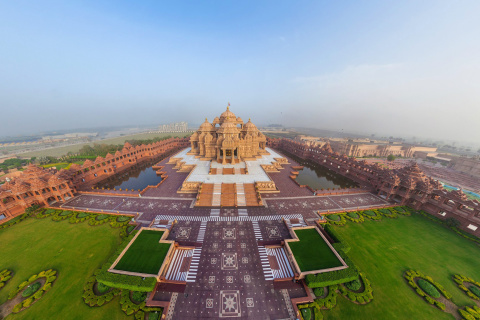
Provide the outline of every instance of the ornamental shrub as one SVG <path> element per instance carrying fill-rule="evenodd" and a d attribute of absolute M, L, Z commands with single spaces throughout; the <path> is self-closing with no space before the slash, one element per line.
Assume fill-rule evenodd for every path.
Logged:
<path fill-rule="evenodd" d="M 478 286 L 470 285 L 468 288 L 473 294 L 479 298 L 480 298 L 480 288 L 476 287 Z"/>
<path fill-rule="evenodd" d="M 438 298 L 440 297 L 440 293 L 434 285 L 430 282 L 423 279 L 419 279 L 417 282 L 420 288 L 426 293 L 430 296 L 434 298 Z"/>
<path fill-rule="evenodd" d="M 35 282 L 35 283 L 27 287 L 22 293 L 22 297 L 29 297 L 39 290 L 41 286 L 40 282 Z"/>
<path fill-rule="evenodd" d="M 23 301 L 22 306 L 23 308 L 27 308 L 33 303 L 34 299 L 35 298 L 31 297 Z"/>
<path fill-rule="evenodd" d="M 130 221 L 131 219 L 131 217 L 127 216 L 119 216 L 116 220 L 119 222 L 123 222 Z"/>
<path fill-rule="evenodd" d="M 97 289 L 100 294 L 106 293 L 110 288 L 110 287 L 105 285 L 102 283 L 97 283 Z"/>
<path fill-rule="evenodd" d="M 363 213 L 369 216 L 376 216 L 376 213 L 370 210 L 365 210 Z"/>
<path fill-rule="evenodd" d="M 353 291 L 358 291 L 361 287 L 361 283 L 359 279 L 355 279 L 355 280 L 345 283 L 345 286 L 349 289 Z"/>
<path fill-rule="evenodd" d="M 352 218 L 357 219 L 359 218 L 359 215 L 355 212 L 348 212 L 347 215 Z"/>
<path fill-rule="evenodd" d="M 146 300 L 147 296 L 147 293 L 145 292 L 134 291 L 132 294 L 132 299 L 136 302 L 140 303 Z"/>
<path fill-rule="evenodd" d="M 23 308 L 22 303 L 18 303 L 20 304 L 15 305 L 12 310 L 13 313 L 17 313 Z"/>
<path fill-rule="evenodd" d="M 331 215 L 326 215 L 326 218 L 330 220 L 337 221 L 341 220 L 339 219 L 341 218 L 337 215 L 335 214 L 329 214 Z"/>
<path fill-rule="evenodd" d="M 301 309 L 301 313 L 304 320 L 311 320 L 311 309 L 309 308 L 303 308 L 305 309 Z"/>
<path fill-rule="evenodd" d="M 90 215 L 89 213 L 81 212 L 79 213 L 78 213 L 76 217 L 80 219 L 82 218 L 89 217 Z"/>
<path fill-rule="evenodd" d="M 98 221 L 104 220 L 105 219 L 109 217 L 109 216 L 105 214 L 101 214 L 97 216 L 96 219 Z"/>
<path fill-rule="evenodd" d="M 463 318 L 463 319 L 470 320 L 475 320 L 475 317 L 471 315 L 471 314 L 464 310 L 460 309 L 458 309 L 458 311 Z"/>
<path fill-rule="evenodd" d="M 110 287 L 129 290 L 133 291 L 152 292 L 156 284 L 156 279 L 153 277 L 148 277 L 144 279 L 138 276 L 133 276 L 121 274 L 115 274 L 110 272 L 103 270 L 96 276 L 98 282 Z"/>

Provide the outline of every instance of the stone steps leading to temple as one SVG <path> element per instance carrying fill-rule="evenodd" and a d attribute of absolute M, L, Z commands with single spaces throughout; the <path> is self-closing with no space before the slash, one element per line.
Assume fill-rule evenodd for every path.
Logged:
<path fill-rule="evenodd" d="M 237 201 L 237 206 L 246 206 L 246 199 L 245 195 L 244 184 L 242 183 L 236 183 L 235 185 L 236 189 Z"/>
<path fill-rule="evenodd" d="M 222 184 L 220 183 L 215 183 L 213 186 L 213 194 L 211 206 L 220 206 L 221 202 L 222 190 Z"/>

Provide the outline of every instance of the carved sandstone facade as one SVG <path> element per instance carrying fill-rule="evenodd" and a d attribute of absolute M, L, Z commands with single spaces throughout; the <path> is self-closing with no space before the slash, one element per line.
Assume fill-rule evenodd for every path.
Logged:
<path fill-rule="evenodd" d="M 77 190 L 85 190 L 97 183 L 107 178 L 125 170 L 141 162 L 170 154 L 189 145 L 188 138 L 171 138 L 150 144 L 134 146 L 126 142 L 122 149 L 114 154 L 107 154 L 105 158 L 97 157 L 95 161 L 87 160 L 82 165 L 74 164 L 67 170 L 46 169 L 32 165 L 22 172 L 20 176 L 0 186 L 0 215 L 4 216 L 1 222 L 6 221 L 22 213 L 28 207 L 34 204 L 47 205 L 53 201 L 64 202 L 74 195 Z"/>
<path fill-rule="evenodd" d="M 386 169 L 377 164 L 368 164 L 366 161 L 348 157 L 332 151 L 328 143 L 322 146 L 313 146 L 309 144 L 287 139 L 268 139 L 267 143 L 271 147 L 286 151 L 302 158 L 310 160 L 357 182 L 363 186 L 367 186 L 375 193 L 384 198 L 398 203 L 402 205 L 407 205 L 417 210 L 423 210 L 442 219 L 453 217 L 461 222 L 461 229 L 480 237 L 480 202 L 476 200 L 469 200 L 462 191 L 455 191 L 449 192 L 445 190 L 439 181 L 425 175 L 415 163 L 405 168 L 392 170 Z"/>
<path fill-rule="evenodd" d="M 255 158 L 260 155 L 265 154 L 266 138 L 250 120 L 244 124 L 242 119 L 238 117 L 228 109 L 221 114 L 220 118 L 216 117 L 212 123 L 209 123 L 207 119 L 190 138 L 191 146 L 191 154 L 197 155 L 203 159 L 207 160 L 214 159 L 224 164 L 229 163 L 234 163 L 249 159 Z"/>

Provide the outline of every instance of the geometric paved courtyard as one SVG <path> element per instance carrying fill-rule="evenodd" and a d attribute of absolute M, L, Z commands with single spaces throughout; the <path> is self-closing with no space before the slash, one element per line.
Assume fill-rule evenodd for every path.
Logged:
<path fill-rule="evenodd" d="M 268 260 L 265 245 L 280 244 L 282 240 L 291 238 L 287 225 L 313 225 L 324 211 L 363 208 L 388 204 L 384 200 L 368 192 L 344 195 L 324 196 L 315 196 L 307 188 L 301 188 L 290 179 L 289 175 L 292 166 L 298 165 L 292 160 L 280 172 L 269 174 L 279 189 L 279 193 L 262 195 L 265 207 L 225 208 L 194 207 L 195 194 L 176 194 L 187 174 L 176 172 L 171 164 L 167 164 L 168 159 L 164 159 L 161 163 L 169 177 L 159 187 L 148 190 L 142 197 L 101 195 L 81 195 L 67 201 L 61 208 L 70 209 L 139 214 L 135 220 L 143 226 L 149 226 L 152 222 L 163 223 L 177 221 L 172 228 L 167 240 L 174 240 L 181 244 L 196 247 L 189 267 L 186 286 L 160 286 L 154 294 L 154 300 L 171 302 L 166 319 L 219 319 L 223 318 L 252 319 L 295 319 L 290 298 L 306 296 L 304 285 L 290 281 L 273 282 L 274 273 Z"/>

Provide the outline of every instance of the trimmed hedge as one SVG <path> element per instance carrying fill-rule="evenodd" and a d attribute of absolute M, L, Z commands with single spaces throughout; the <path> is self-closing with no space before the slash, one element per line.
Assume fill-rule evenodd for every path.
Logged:
<path fill-rule="evenodd" d="M 427 282 L 428 282 L 447 299 L 451 301 L 452 295 L 444 289 L 442 285 L 434 281 L 431 277 L 427 276 L 420 272 L 413 270 L 407 270 L 404 275 L 404 277 L 410 286 L 415 290 L 417 294 L 424 298 L 429 304 L 434 305 L 445 312 L 446 307 L 445 304 L 439 301 L 433 296 L 429 295 L 430 293 L 422 289 L 417 283 L 416 279 L 422 279 Z"/>
<path fill-rule="evenodd" d="M 12 271 L 7 269 L 5 269 L 0 272 L 0 289 L 4 287 L 6 282 L 12 278 Z"/>
<path fill-rule="evenodd" d="M 353 212 L 349 212 L 344 216 L 349 220 L 353 222 L 360 223 L 361 223 L 365 221 L 364 217 L 360 214 L 358 212 L 352 211 Z"/>
<path fill-rule="evenodd" d="M 9 293 L 8 299 L 10 300 L 14 298 L 22 291 L 27 290 L 26 287 L 35 282 L 40 278 L 46 278 L 44 285 L 40 288 L 35 291 L 37 292 L 32 292 L 33 295 L 31 295 L 26 299 L 19 303 L 14 306 L 12 312 L 17 313 L 27 308 L 42 297 L 44 293 L 51 289 L 53 282 L 56 280 L 57 276 L 56 277 L 57 272 L 52 269 L 40 272 L 39 274 L 33 275 L 27 280 L 22 282 L 17 288 Z"/>
<path fill-rule="evenodd" d="M 303 317 L 303 310 L 309 310 L 309 312 L 305 311 L 307 315 L 308 313 L 309 318 L 307 319 L 312 319 L 312 313 L 314 316 L 314 320 L 322 320 L 323 318 L 323 313 L 322 315 L 319 305 L 314 302 L 312 303 L 300 305 L 297 305 L 298 310 L 299 308 L 301 318 L 305 320 L 306 318 Z"/>
<path fill-rule="evenodd" d="M 429 282 L 423 279 L 419 279 L 417 282 L 418 286 L 425 292 L 429 295 L 436 299 L 440 297 L 440 292 Z"/>
<path fill-rule="evenodd" d="M 111 288 L 101 283 L 97 283 L 97 291 L 101 294 L 103 294 L 110 290 Z"/>
<path fill-rule="evenodd" d="M 117 221 L 120 222 L 126 222 L 131 220 L 132 218 L 133 217 L 125 216 L 119 216 L 118 218 L 117 216 Z"/>
<path fill-rule="evenodd" d="M 371 220 L 381 220 L 382 218 L 381 214 L 378 213 L 373 210 L 365 210 L 360 212 L 363 216 Z"/>
<path fill-rule="evenodd" d="M 391 209 L 385 208 L 377 210 L 375 210 L 377 214 L 378 213 L 379 213 L 386 217 L 393 218 L 398 218 L 398 215 L 396 211 Z"/>
<path fill-rule="evenodd" d="M 330 215 L 326 215 L 326 218 L 333 221 L 339 221 L 340 219 L 340 217 L 336 214 L 328 214 Z"/>
<path fill-rule="evenodd" d="M 328 286 L 328 295 L 323 298 L 318 298 L 314 300 L 315 302 L 319 307 L 319 308 L 332 309 L 336 306 L 336 299 L 337 295 L 338 285 L 331 285 L 333 286 Z"/>
<path fill-rule="evenodd" d="M 355 279 L 354 281 L 348 282 L 344 284 L 348 289 L 354 291 L 358 291 L 361 287 L 361 281 L 359 279 Z"/>
<path fill-rule="evenodd" d="M 480 283 L 471 278 L 461 275 L 457 274 L 453 276 L 454 283 L 455 282 L 456 282 L 459 288 L 466 294 L 471 298 L 475 300 L 480 300 Z M 465 282 L 470 284 L 471 285 L 467 288 L 464 283 L 466 283 Z"/>
<path fill-rule="evenodd" d="M 89 213 L 81 212 L 77 212 L 72 216 L 70 217 L 69 222 L 72 224 L 80 223 L 86 221 L 88 218 L 89 220 L 90 215 Z"/>
<path fill-rule="evenodd" d="M 340 285 L 339 288 L 340 291 L 343 296 L 353 302 L 360 304 L 367 304 L 373 300 L 373 292 L 372 287 L 370 282 L 363 273 L 360 273 L 360 279 L 364 286 L 364 290 L 361 292 L 355 292 L 361 287 L 360 280 L 357 279 L 359 287 L 357 290 L 353 290 L 348 287 L 348 283 L 343 285 Z"/>
<path fill-rule="evenodd" d="M 473 320 L 480 319 L 480 308 L 476 306 L 469 307 L 467 306 L 466 305 L 465 310 L 461 309 L 458 309 L 459 314 L 462 316 L 462 319 L 471 320 Z"/>
<path fill-rule="evenodd" d="M 91 307 L 99 307 L 111 301 L 116 296 L 121 295 L 121 289 L 114 289 L 107 291 L 111 288 L 104 286 L 108 289 L 100 295 L 96 295 L 93 289 L 96 282 L 96 276 L 92 276 L 87 279 L 86 285 L 85 283 L 84 288 L 84 292 L 82 296 L 85 303 Z M 98 283 L 97 288 L 100 293 L 100 288 L 103 284 Z"/>
<path fill-rule="evenodd" d="M 150 292 L 154 290 L 156 283 L 156 278 L 152 277 L 148 277 L 144 279 L 142 277 L 111 273 L 103 269 L 96 277 L 98 282 L 102 283 L 110 287 L 124 289 L 132 291 Z"/>
<path fill-rule="evenodd" d="M 330 225 L 326 224 L 328 225 L 324 225 L 324 229 L 327 233 L 333 240 L 335 243 L 334 242 L 334 247 L 338 252 L 338 250 L 342 250 L 346 253 L 350 252 L 351 247 L 344 237 L 337 233 L 334 227 Z"/>
<path fill-rule="evenodd" d="M 22 297 L 28 297 L 32 295 L 40 289 L 41 285 L 41 283 L 39 282 L 35 282 L 35 283 L 27 287 L 22 293 Z"/>
<path fill-rule="evenodd" d="M 325 217 L 329 224 L 338 225 L 338 226 L 342 226 L 346 224 L 345 214 L 327 214 L 329 215 L 325 215 Z"/>
<path fill-rule="evenodd" d="M 132 291 L 132 298 L 134 302 L 140 303 L 145 301 L 147 297 L 147 293 L 145 292 L 134 291 L 133 293 Z"/>
<path fill-rule="evenodd" d="M 480 298 L 480 289 L 476 286 L 472 285 L 468 287 L 471 292 L 475 295 Z"/>
<path fill-rule="evenodd" d="M 352 260 L 341 250 L 337 250 L 340 255 L 348 266 L 348 268 L 340 270 L 332 271 L 323 273 L 315 274 L 308 274 L 305 279 L 308 287 L 313 288 L 329 286 L 343 283 L 352 281 L 358 278 L 359 274 L 357 269 Z"/>

